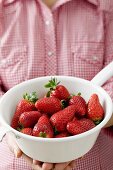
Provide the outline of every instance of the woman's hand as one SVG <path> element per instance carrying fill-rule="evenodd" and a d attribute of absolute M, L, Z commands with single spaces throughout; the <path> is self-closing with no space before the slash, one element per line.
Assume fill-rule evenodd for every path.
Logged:
<path fill-rule="evenodd" d="M 6 138 L 7 136 L 7 143 L 10 149 L 14 154 L 17 158 L 22 157 L 24 158 L 27 163 L 31 166 L 33 170 L 53 170 L 51 169 L 58 170 L 72 170 L 73 167 L 75 167 L 75 161 L 63 163 L 54 164 L 50 163 L 45 163 L 45 162 L 43 163 L 39 161 L 31 159 L 31 158 L 24 154 L 22 152 L 19 148 L 15 140 L 15 138 L 13 134 L 11 133 L 7 133 Z"/>
<path fill-rule="evenodd" d="M 112 126 L 113 126 L 113 113 L 110 119 L 105 126 L 105 128 Z"/>

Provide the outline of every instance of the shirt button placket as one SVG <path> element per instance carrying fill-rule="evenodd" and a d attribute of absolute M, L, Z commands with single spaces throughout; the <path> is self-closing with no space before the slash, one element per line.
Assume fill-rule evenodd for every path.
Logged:
<path fill-rule="evenodd" d="M 49 20 L 48 20 L 44 23 L 48 26 L 50 25 L 50 24 Z"/>
<path fill-rule="evenodd" d="M 2 35 L 3 31 L 3 15 L 2 2 L 0 2 L 0 37 Z"/>
<path fill-rule="evenodd" d="M 48 56 L 52 56 L 53 54 L 52 50 L 51 52 L 50 50 L 48 53 Z"/>
<path fill-rule="evenodd" d="M 44 22 L 45 26 L 45 41 L 46 55 L 45 70 L 46 75 L 56 75 L 57 73 L 57 66 L 56 51 L 56 45 L 55 32 L 54 23 L 52 14 L 50 10 L 46 11 L 48 12 L 48 14 L 46 13 L 45 17 L 44 15 L 45 24 Z"/>

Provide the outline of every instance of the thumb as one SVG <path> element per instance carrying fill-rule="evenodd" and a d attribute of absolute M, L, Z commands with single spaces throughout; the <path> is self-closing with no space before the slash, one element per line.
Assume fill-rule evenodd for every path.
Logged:
<path fill-rule="evenodd" d="M 14 149 L 14 154 L 16 158 L 20 158 L 22 156 L 22 152 L 18 146 L 19 145 L 15 144 Z"/>
<path fill-rule="evenodd" d="M 69 165 L 71 161 L 63 163 L 59 163 L 55 164 L 55 168 L 53 169 L 58 170 L 63 170 Z"/>
<path fill-rule="evenodd" d="M 19 158 L 20 157 L 22 156 L 22 152 L 18 146 L 16 142 L 14 134 L 10 133 L 7 133 L 6 136 L 7 140 L 7 144 L 8 144 L 10 150 L 14 153 L 15 157 Z"/>

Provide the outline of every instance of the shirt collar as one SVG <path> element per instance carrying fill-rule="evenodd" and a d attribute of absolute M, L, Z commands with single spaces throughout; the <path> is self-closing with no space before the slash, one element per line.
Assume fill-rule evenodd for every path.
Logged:
<path fill-rule="evenodd" d="M 97 6 L 98 6 L 98 4 L 99 0 L 85 0 L 88 1 L 88 2 L 93 4 Z"/>
<path fill-rule="evenodd" d="M 17 0 L 3 0 L 3 4 L 6 5 L 10 4 L 16 1 Z"/>
<path fill-rule="evenodd" d="M 96 6 L 97 6 L 98 9 L 106 11 L 110 11 L 112 9 L 113 11 L 113 0 L 84 0 L 86 1 Z M 4 4 L 7 5 L 12 3 L 18 0 L 3 0 Z M 60 0 L 58 0 L 63 2 L 61 3 L 68 1 L 70 0 L 66 0 L 62 1 L 64 0 Z"/>
<path fill-rule="evenodd" d="M 90 3 L 91 3 L 97 6 L 99 10 L 108 11 L 109 13 L 112 9 L 113 11 L 113 0 L 85 0 L 88 1 Z"/>

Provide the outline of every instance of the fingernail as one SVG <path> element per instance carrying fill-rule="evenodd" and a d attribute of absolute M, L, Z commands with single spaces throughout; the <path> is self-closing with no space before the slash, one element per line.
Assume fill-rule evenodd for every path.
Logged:
<path fill-rule="evenodd" d="M 15 148 L 14 151 L 15 157 L 18 158 L 22 155 L 22 152 L 19 150 Z"/>
<path fill-rule="evenodd" d="M 14 154 L 16 158 L 18 157 L 18 153 L 17 149 L 14 149 Z"/>
<path fill-rule="evenodd" d="M 37 163 L 37 161 L 35 160 L 33 160 L 33 164 L 36 165 Z"/>

